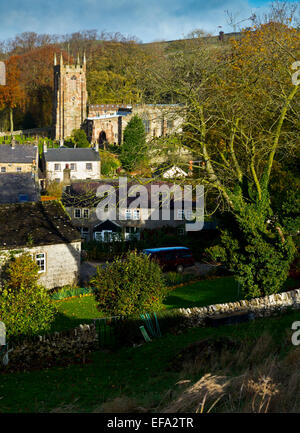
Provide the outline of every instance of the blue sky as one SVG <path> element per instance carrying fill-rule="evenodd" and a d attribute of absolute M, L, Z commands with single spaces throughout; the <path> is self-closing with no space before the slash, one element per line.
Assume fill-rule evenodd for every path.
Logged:
<path fill-rule="evenodd" d="M 11 38 L 17 34 L 26 31 L 34 31 L 38 33 L 48 33 L 63 34 L 88 29 L 96 29 L 100 32 L 104 31 L 135 35 L 144 42 L 159 40 L 168 40 L 180 38 L 195 28 L 201 28 L 213 34 L 217 34 L 221 25 L 224 32 L 232 30 L 226 22 L 225 10 L 230 10 L 238 22 L 247 18 L 254 12 L 259 13 L 265 11 L 270 1 L 264 0 L 0 0 L 0 40 Z M 245 26 L 251 24 L 246 22 Z"/>

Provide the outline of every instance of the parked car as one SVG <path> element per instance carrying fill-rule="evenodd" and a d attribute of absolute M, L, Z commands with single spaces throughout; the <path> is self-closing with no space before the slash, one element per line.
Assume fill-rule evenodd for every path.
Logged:
<path fill-rule="evenodd" d="M 192 253 L 190 249 L 185 247 L 166 247 L 162 248 L 144 249 L 143 252 L 148 255 L 149 255 L 158 262 L 164 271 L 170 271 L 175 270 L 178 272 L 183 272 L 184 268 L 187 267 L 194 266 L 195 262 Z"/>

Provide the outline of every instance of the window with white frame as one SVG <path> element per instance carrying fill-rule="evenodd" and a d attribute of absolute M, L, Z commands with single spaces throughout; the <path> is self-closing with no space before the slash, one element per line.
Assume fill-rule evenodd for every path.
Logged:
<path fill-rule="evenodd" d="M 146 119 L 144 119 L 143 122 L 145 130 L 146 135 L 147 134 L 150 133 L 150 120 Z"/>
<path fill-rule="evenodd" d="M 126 209 L 125 212 L 125 218 L 126 220 L 130 220 L 131 218 L 131 209 Z"/>
<path fill-rule="evenodd" d="M 6 167 L 1 167 L 1 173 L 5 173 L 6 171 Z"/>
<path fill-rule="evenodd" d="M 22 167 L 17 167 L 17 172 L 21 172 L 22 171 Z"/>
<path fill-rule="evenodd" d="M 92 171 L 92 163 L 86 163 L 86 170 L 91 171 Z"/>
<path fill-rule="evenodd" d="M 61 171 L 61 164 L 56 163 L 55 165 L 54 163 L 54 170 L 57 171 Z"/>
<path fill-rule="evenodd" d="M 83 218 L 88 219 L 89 217 L 89 209 L 83 209 Z"/>
<path fill-rule="evenodd" d="M 76 171 L 77 170 L 77 166 L 76 163 L 71 163 L 70 166 L 71 171 Z"/>
<path fill-rule="evenodd" d="M 74 210 L 74 217 L 77 218 L 81 218 L 81 209 L 77 208 Z"/>
<path fill-rule="evenodd" d="M 184 210 L 182 209 L 177 209 L 177 219 L 179 220 L 184 219 Z"/>
<path fill-rule="evenodd" d="M 177 219 L 185 219 L 189 220 L 193 219 L 193 213 L 192 209 L 185 210 L 181 209 L 178 209 L 177 212 Z"/>
<path fill-rule="evenodd" d="M 140 209 L 134 209 L 133 212 L 133 219 L 135 220 L 139 220 L 140 218 Z"/>
<path fill-rule="evenodd" d="M 45 253 L 38 253 L 40 254 L 36 254 L 35 258 L 36 264 L 38 265 L 39 271 L 37 272 L 41 273 L 46 271 L 46 258 Z"/>

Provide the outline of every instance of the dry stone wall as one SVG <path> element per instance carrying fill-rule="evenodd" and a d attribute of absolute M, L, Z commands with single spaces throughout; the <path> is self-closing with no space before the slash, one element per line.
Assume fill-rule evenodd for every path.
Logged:
<path fill-rule="evenodd" d="M 188 326 L 194 327 L 195 326 L 206 326 L 206 320 L 210 318 L 217 318 L 223 315 L 233 315 L 239 313 L 252 313 L 253 318 L 260 318 L 275 315 L 285 311 L 290 308 L 295 309 L 300 309 L 300 288 L 297 289 L 286 292 L 279 293 L 259 298 L 254 298 L 250 300 L 244 300 L 221 304 L 217 304 L 204 307 L 199 307 L 180 309 L 179 310 L 182 315 L 186 317 Z"/>
<path fill-rule="evenodd" d="M 8 342 L 10 351 L 9 354 L 9 362 L 7 366 L 3 366 L 0 361 L 0 372 L 4 372 L 21 371 L 42 368 L 46 368 L 57 365 L 64 365 L 75 362 L 85 362 L 88 354 L 98 348 L 98 336 L 94 324 L 85 324 L 71 330 L 62 332 L 58 332 L 41 336 L 23 339 L 18 341 Z"/>

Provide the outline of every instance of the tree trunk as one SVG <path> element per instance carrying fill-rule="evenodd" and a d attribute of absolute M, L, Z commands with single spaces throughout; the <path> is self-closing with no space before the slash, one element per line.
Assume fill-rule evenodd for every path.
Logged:
<path fill-rule="evenodd" d="M 14 129 L 13 118 L 13 108 L 10 108 L 10 131 L 12 134 Z"/>

